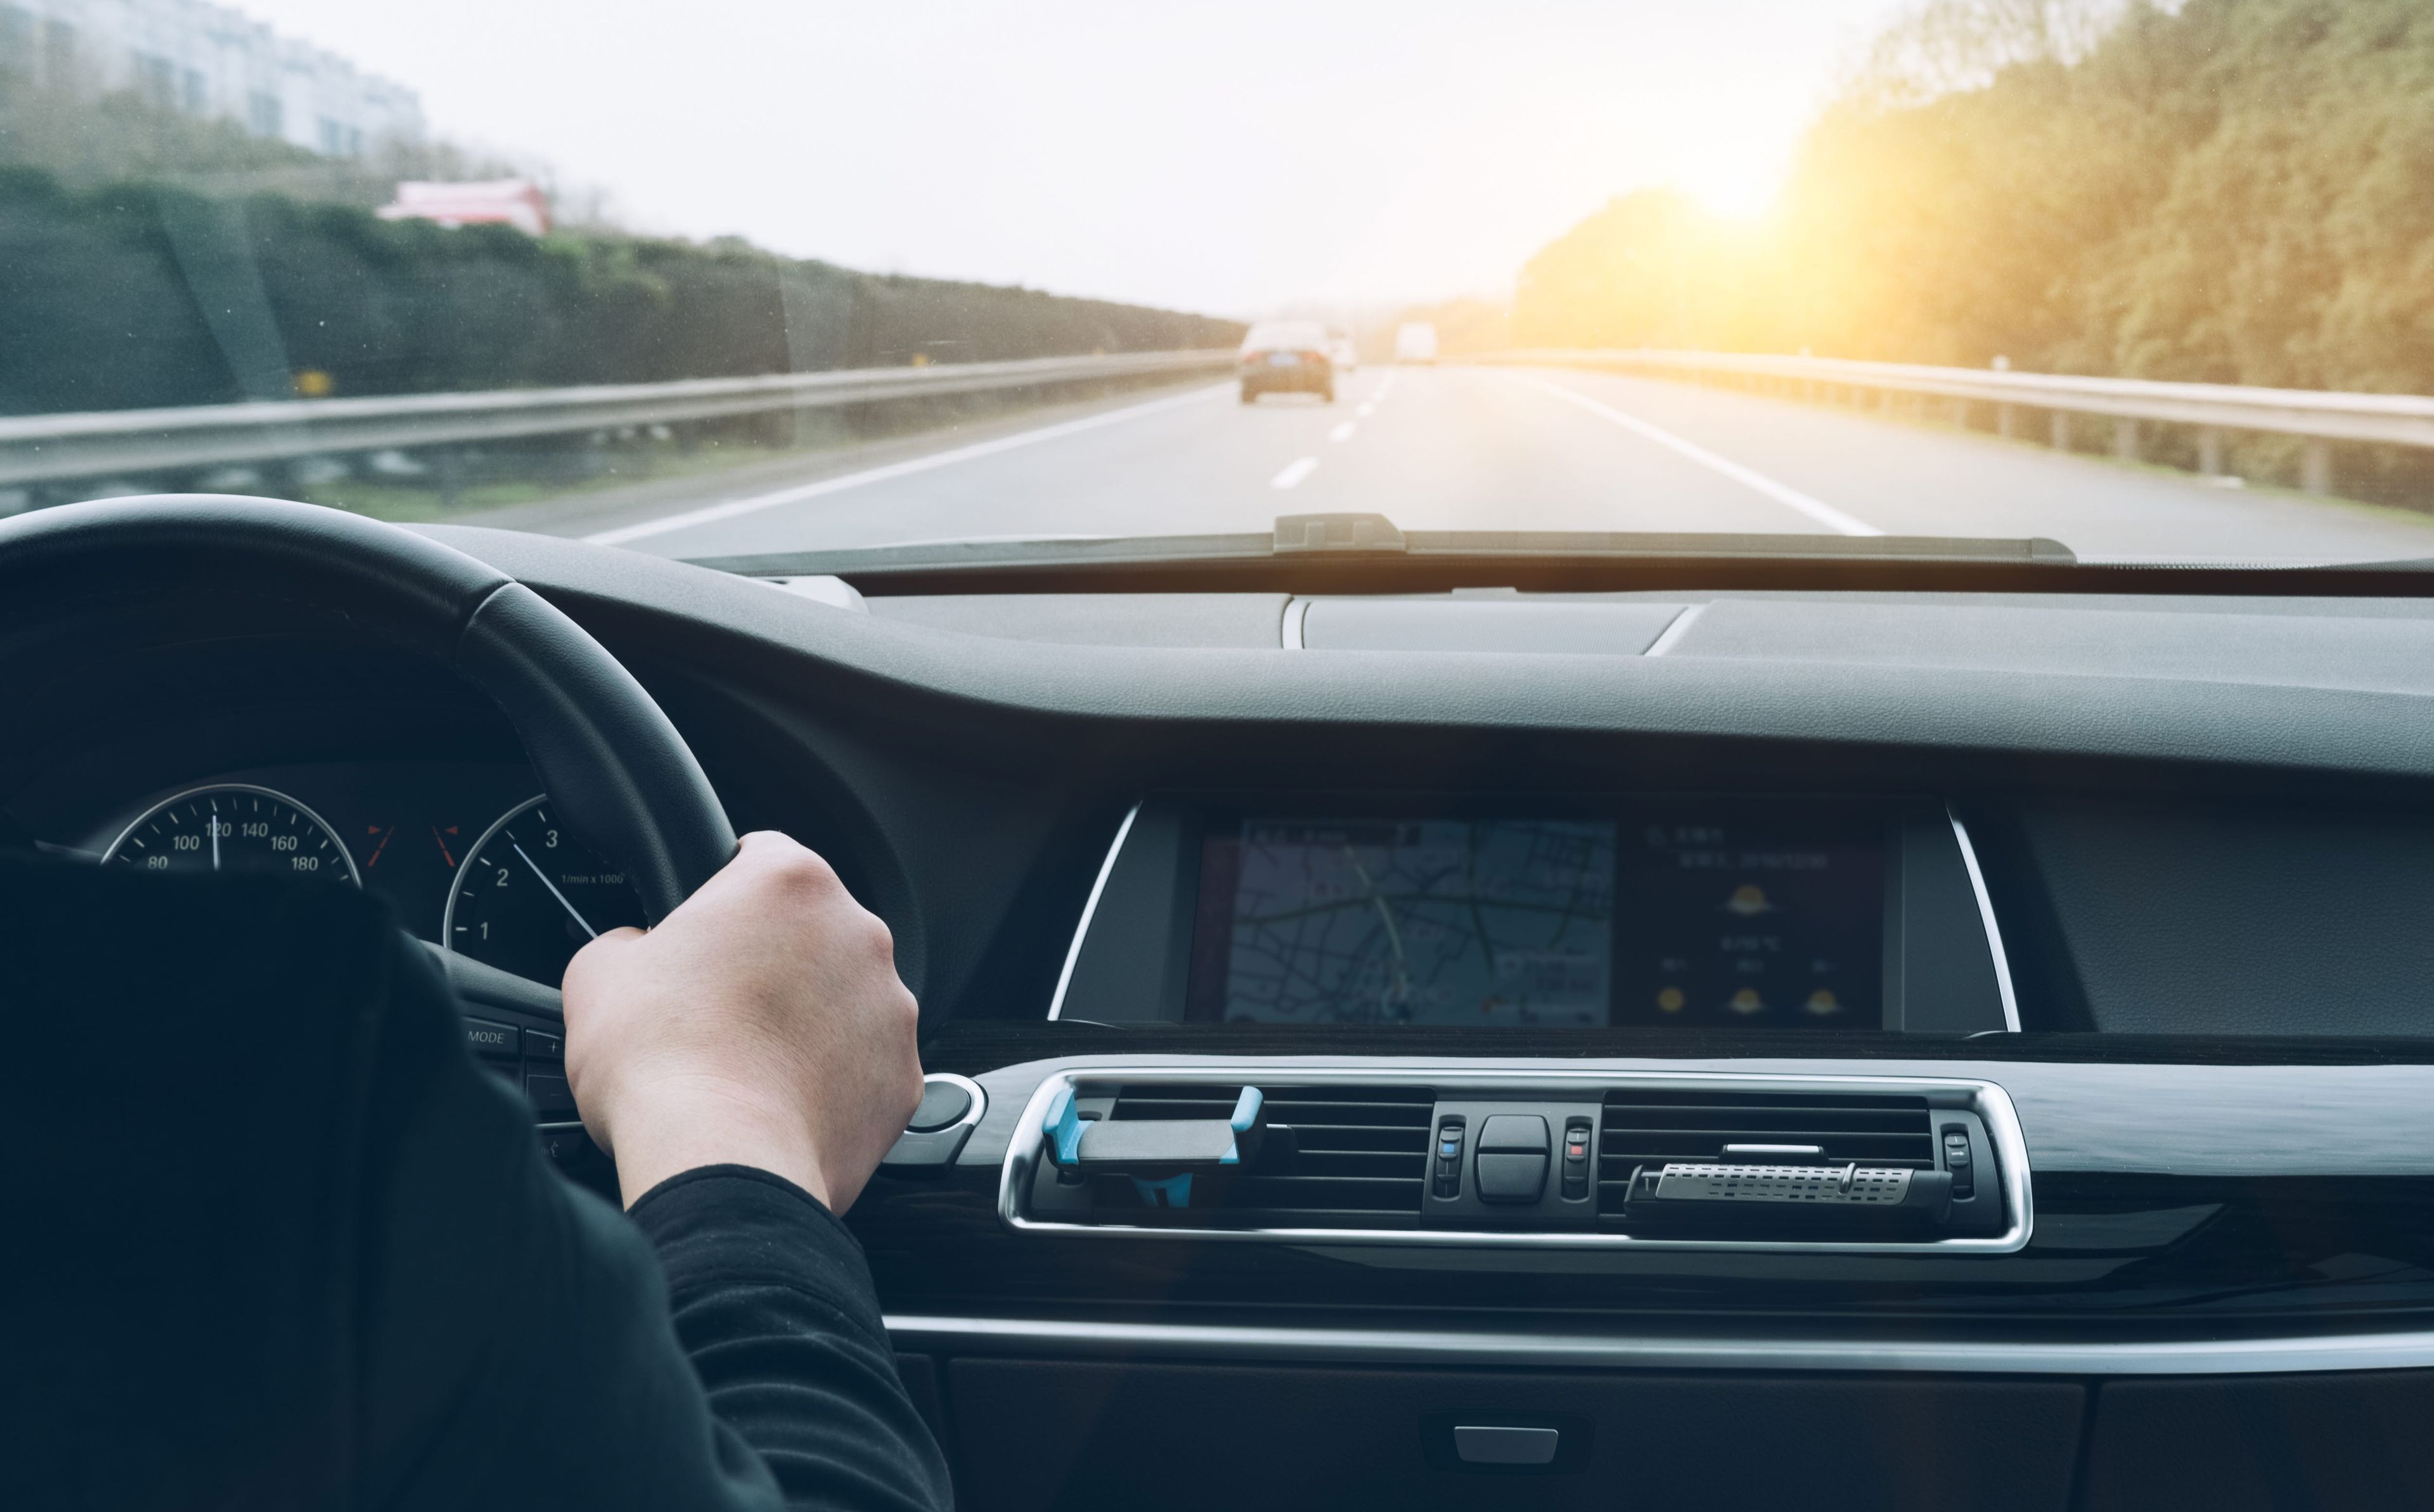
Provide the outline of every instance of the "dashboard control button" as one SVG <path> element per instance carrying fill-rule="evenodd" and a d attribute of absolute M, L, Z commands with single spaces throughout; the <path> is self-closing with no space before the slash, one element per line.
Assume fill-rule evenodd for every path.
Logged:
<path fill-rule="evenodd" d="M 500 1059 L 513 1059 L 520 1053 L 519 1030 L 513 1027 L 475 1018 L 464 1018 L 462 1022 L 468 1045 L 479 1055 Z"/>
<path fill-rule="evenodd" d="M 524 1054 L 531 1058 L 552 1061 L 562 1061 L 564 1057 L 563 1040 L 559 1036 L 526 1028 L 523 1033 Z"/>
<path fill-rule="evenodd" d="M 1545 1184 L 1549 1158 L 1543 1150 L 1534 1153 L 1494 1152 L 1483 1149 L 1476 1157 L 1478 1196 L 1483 1202 L 1500 1204 L 1535 1203 L 1539 1198 Z"/>
<path fill-rule="evenodd" d="M 1543 1155 L 1548 1148 L 1549 1133 L 1546 1118 L 1534 1114 L 1499 1114 L 1485 1118 L 1478 1142 L 1478 1148 L 1483 1152 L 1535 1152 Z"/>
<path fill-rule="evenodd" d="M 1484 1119 L 1476 1142 L 1476 1190 L 1481 1202 L 1500 1204 L 1536 1203 L 1544 1189 L 1549 1163 L 1549 1131 L 1546 1118 L 1536 1114 L 1494 1114 Z"/>
<path fill-rule="evenodd" d="M 551 1159 L 561 1164 L 572 1160 L 584 1153 L 590 1143 L 587 1132 L 579 1126 L 542 1130 L 540 1137 L 544 1153 Z"/>
<path fill-rule="evenodd" d="M 525 1093 L 536 1113 L 543 1117 L 575 1114 L 576 1109 L 568 1080 L 560 1076 L 536 1074 L 525 1077 Z"/>
<path fill-rule="evenodd" d="M 929 1132 L 949 1127 L 963 1118 L 971 1106 L 972 1096 L 965 1088 L 951 1081 L 934 1079 L 927 1082 L 921 1099 L 906 1127 L 913 1131 Z"/>
<path fill-rule="evenodd" d="M 1583 1200 L 1589 1194 L 1590 1148 L 1593 1136 L 1592 1125 L 1586 1116 L 1568 1119 L 1564 1136 L 1562 1154 L 1562 1196 L 1568 1200 Z"/>
<path fill-rule="evenodd" d="M 1456 1425 L 1451 1429 L 1457 1456 L 1463 1464 L 1502 1466 L 1543 1466 L 1553 1464 L 1561 1446 L 1560 1430 L 1551 1427 Z"/>
<path fill-rule="evenodd" d="M 1431 1171 L 1431 1194 L 1438 1198 L 1450 1199 L 1459 1196 L 1463 1148 L 1466 1127 L 1462 1118 L 1447 1118 L 1440 1123 Z"/>
<path fill-rule="evenodd" d="M 1974 1197 L 1974 1161 L 1969 1137 L 1965 1130 L 1956 1127 L 1948 1127 L 1942 1133 L 1945 1167 L 1951 1177 L 1951 1194 L 1957 1200 Z"/>

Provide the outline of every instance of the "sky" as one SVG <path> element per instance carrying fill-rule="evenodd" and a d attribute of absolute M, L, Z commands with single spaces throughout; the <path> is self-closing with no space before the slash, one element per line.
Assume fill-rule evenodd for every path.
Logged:
<path fill-rule="evenodd" d="M 1674 182 L 1729 213 L 1761 209 L 1841 65 L 1898 6 L 1895 0 L 883 0 L 854 6 L 787 0 L 233 0 L 235 8 L 418 90 L 434 134 L 547 163 L 563 181 L 601 187 L 624 224 L 696 238 L 734 233 L 771 249 L 862 268 L 1000 282 L 1242 316 L 1326 303 L 1349 308 L 1505 290 L 1530 254 L 1622 190 Z"/>

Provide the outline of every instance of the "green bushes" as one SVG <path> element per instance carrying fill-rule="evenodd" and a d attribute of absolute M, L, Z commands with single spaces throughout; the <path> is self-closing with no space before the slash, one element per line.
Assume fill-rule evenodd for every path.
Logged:
<path fill-rule="evenodd" d="M 506 229 L 381 221 L 359 207 L 270 195 L 221 200 L 154 183 L 110 183 L 77 193 L 44 171 L 0 168 L 0 414 L 147 407 L 285 396 L 299 372 L 326 373 L 337 396 L 667 380 L 807 369 L 1228 345 L 1241 326 L 1211 318 L 980 284 L 871 275 L 774 256 L 738 242 L 695 244 L 588 232 L 531 239 Z"/>

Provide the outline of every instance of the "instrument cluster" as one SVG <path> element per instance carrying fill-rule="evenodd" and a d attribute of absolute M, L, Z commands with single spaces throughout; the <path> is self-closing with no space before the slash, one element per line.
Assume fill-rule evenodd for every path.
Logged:
<path fill-rule="evenodd" d="M 522 764 L 496 762 L 332 762 L 231 773 L 124 804 L 76 846 L 52 846 L 106 865 L 157 872 L 222 872 L 281 875 L 362 888 L 386 899 L 411 932 L 488 964 L 555 986 L 576 949 L 602 931 L 643 922 L 640 897 L 622 872 L 575 841 Z"/>

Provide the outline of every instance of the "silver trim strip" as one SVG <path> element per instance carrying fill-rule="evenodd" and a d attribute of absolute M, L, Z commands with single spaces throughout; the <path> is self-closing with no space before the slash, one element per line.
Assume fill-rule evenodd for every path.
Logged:
<path fill-rule="evenodd" d="M 2136 1377 L 2434 1368 L 2434 1332 L 2113 1343 L 1779 1337 L 1702 1338 L 1660 1335 L 1143 1323 L 898 1315 L 883 1319 L 898 1348 L 910 1351 L 1058 1356 L 1140 1355 L 1308 1362 L 1567 1368 L 1808 1370 Z"/>
<path fill-rule="evenodd" d="M 2024 1249 L 2033 1228 L 2028 1153 L 2014 1107 L 2001 1086 L 1976 1079 L 1756 1073 L 1635 1072 L 1517 1069 L 1425 1073 L 1377 1065 L 1297 1065 L 1288 1071 L 1274 1062 L 1195 1060 L 1190 1065 L 1151 1068 L 1101 1064 L 1045 1076 L 1020 1114 L 1001 1174 L 998 1208 L 1002 1222 L 1016 1232 L 1089 1237 L 1274 1244 L 1868 1254 L 2003 1254 Z M 1417 1079 L 1432 1084 L 1441 1098 L 1477 1089 L 1477 1096 L 1504 1096 L 1519 1085 L 1551 1097 L 1599 1098 L 1614 1088 L 1926 1096 L 1932 1104 L 1976 1112 L 1995 1147 L 2009 1224 L 1999 1235 L 1911 1242 L 1656 1240 L 1613 1232 L 1280 1228 L 1197 1230 L 1035 1219 L 1024 1212 L 1041 1154 L 1043 1119 L 1059 1092 L 1079 1082 L 1186 1083 L 1239 1081 L 1278 1087 L 1328 1083 L 1409 1084 Z"/>
<path fill-rule="evenodd" d="M 1994 967 L 2007 1030 L 2014 1033 L 2021 1032 L 2021 1022 L 2012 976 L 1998 924 L 1969 834 L 1955 809 L 1947 803 L 1945 810 L 1970 881 Z"/>
<path fill-rule="evenodd" d="M 1705 603 L 1688 605 L 1671 621 L 1660 635 L 1641 654 L 1647 658 L 1665 656 L 1690 629 L 1708 605 Z"/>
<path fill-rule="evenodd" d="M 1295 596 L 1288 600 L 1283 612 L 1280 627 L 1280 643 L 1283 650 L 1305 651 L 1304 624 L 1312 601 L 1308 598 Z"/>
<path fill-rule="evenodd" d="M 1082 911 L 1063 963 L 1047 1015 L 1049 1022 L 1060 1019 L 1068 990 L 1086 937 L 1113 868 L 1142 805 L 1137 801 L 1124 815 L 1106 852 Z"/>

